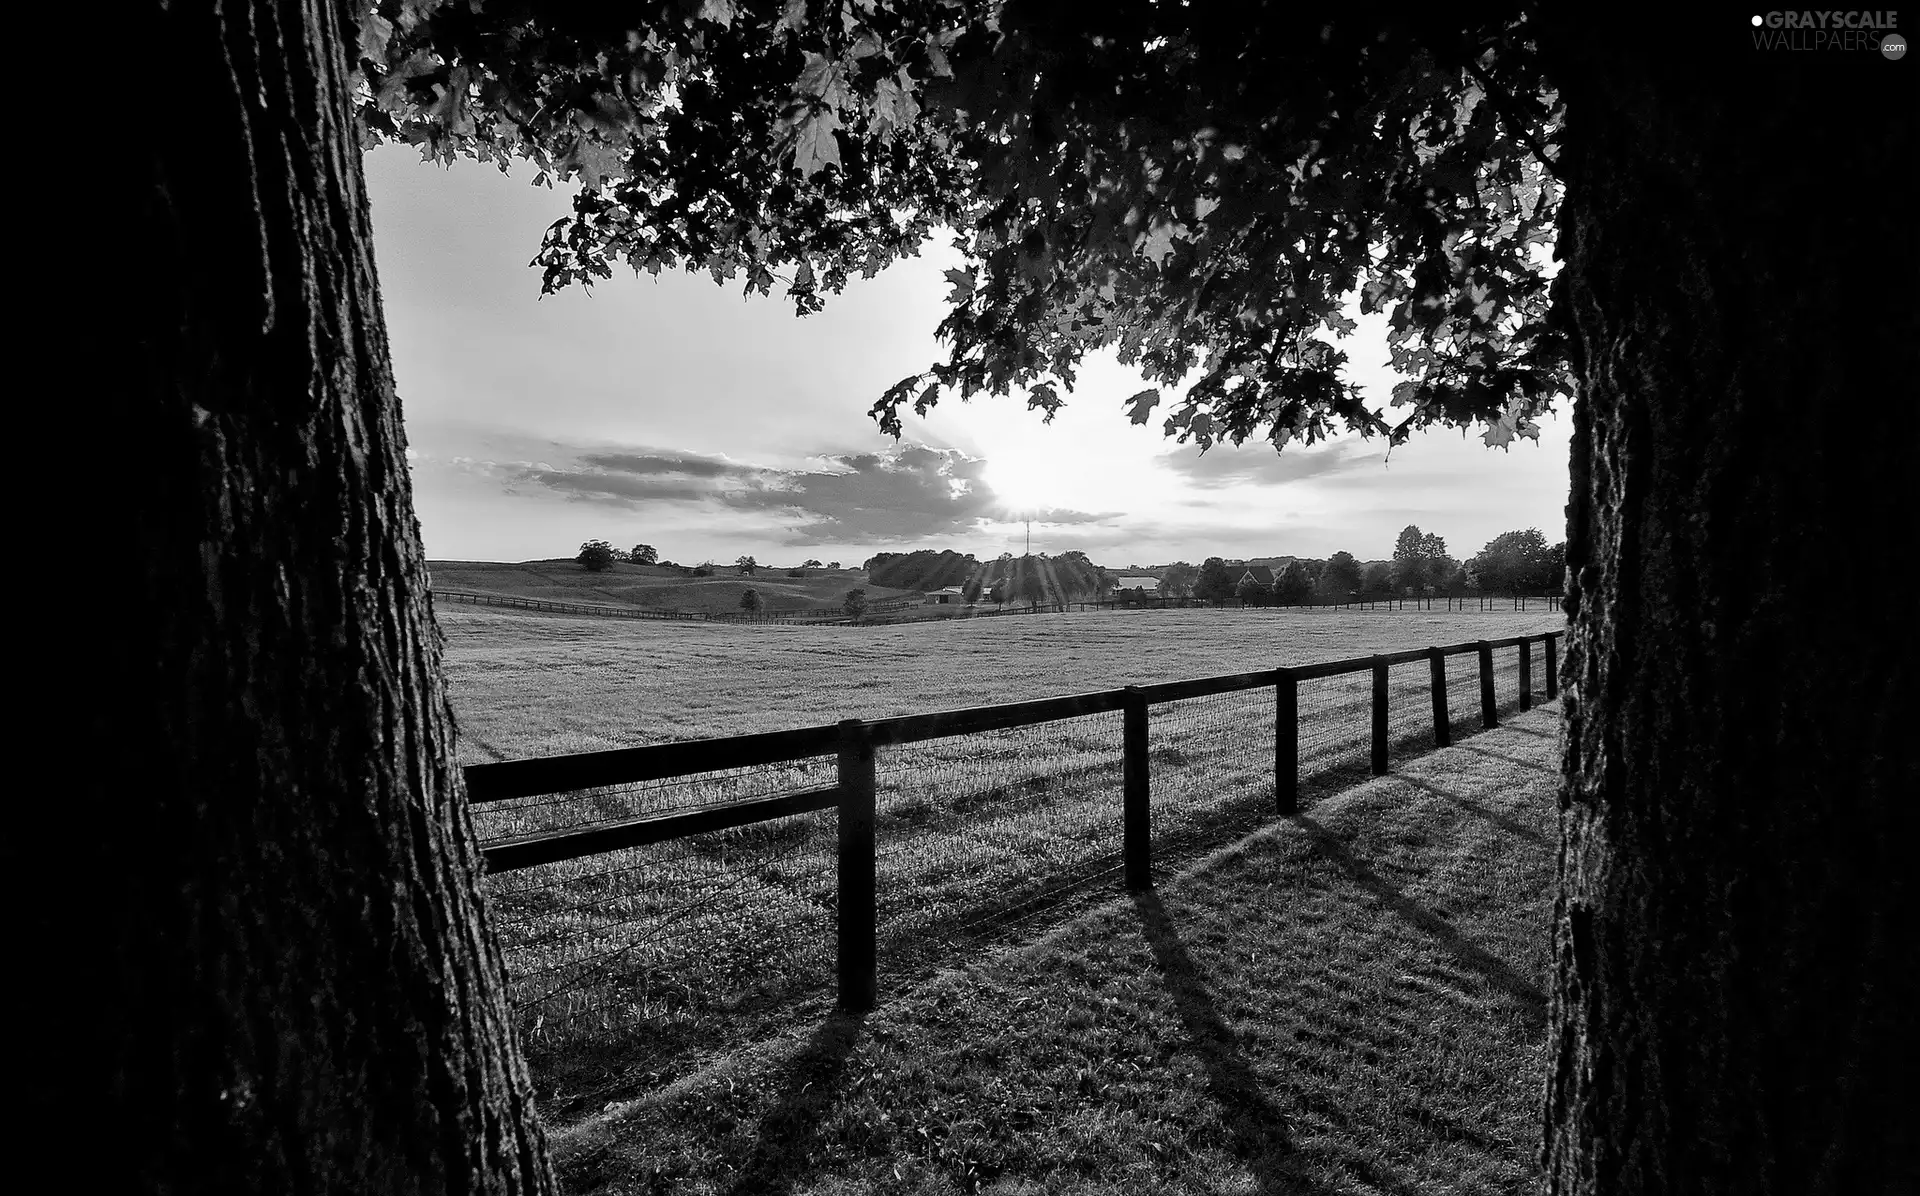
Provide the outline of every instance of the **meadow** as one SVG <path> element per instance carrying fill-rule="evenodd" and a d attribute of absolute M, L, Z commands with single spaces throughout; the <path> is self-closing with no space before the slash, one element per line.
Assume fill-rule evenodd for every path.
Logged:
<path fill-rule="evenodd" d="M 431 584 L 438 589 L 601 606 L 732 614 L 738 611 L 741 593 L 754 589 L 767 611 L 838 608 L 851 588 L 864 588 L 872 601 L 911 597 L 912 592 L 873 586 L 863 570 L 806 568 L 797 579 L 786 569 L 766 567 L 747 575 L 734 565 L 713 566 L 711 576 L 691 578 L 677 567 L 616 562 L 604 571 L 590 572 L 571 559 L 514 562 L 430 561 Z"/>
<path fill-rule="evenodd" d="M 889 628 L 804 628 L 637 624 L 463 608 L 441 612 L 465 762 L 623 746 L 1015 700 L 1553 629 L 1558 616 L 1484 612 L 1222 610 L 1082 613 Z M 584 1113 L 606 1098 L 652 1089 L 823 1011 L 831 997 L 835 829 L 831 811 L 500 875 L 487 882 L 523 1028 L 550 1117 Z M 895 989 L 979 948 L 1051 925 L 1112 888 L 1119 840 L 1120 718 L 1114 713 L 881 750 L 877 766 L 881 966 Z M 1270 821 L 1273 786 L 1272 692 L 1259 690 L 1156 705 L 1150 728 L 1156 850 L 1169 865 Z M 475 806 L 476 827 L 485 839 L 831 785 L 831 758 Z M 1308 682 L 1301 694 L 1301 762 L 1310 798 L 1365 779 L 1368 693 L 1365 675 Z M 1396 759 L 1431 745 L 1425 662 L 1391 671 Z M 1448 688 L 1456 737 L 1478 728 L 1477 682 L 1467 659 L 1456 658 Z M 1517 706 L 1515 652 L 1500 655 L 1502 706 Z M 1545 664 L 1535 646 L 1534 689 L 1542 688 Z"/>
<path fill-rule="evenodd" d="M 876 627 L 740 626 L 601 620 L 445 604 L 435 614 L 447 638 L 445 659 L 458 726 L 461 764 L 581 752 L 1014 701 L 1553 630 L 1564 625 L 1558 612 L 1376 610 L 1293 608 L 1086 612 Z"/>
<path fill-rule="evenodd" d="M 1142 894 L 1112 898 L 1058 928 L 996 951 L 980 951 L 861 1017 L 821 1010 L 702 1069 L 557 1128 L 552 1142 L 564 1182 L 576 1193 L 723 1193 L 1145 1196 L 1169 1192 L 1246 1196 L 1275 1192 L 1468 1195 L 1519 1192 L 1535 1183 L 1549 919 L 1554 865 L 1555 710 L 1515 715 L 1500 728 L 1419 758 L 1267 826 Z"/>

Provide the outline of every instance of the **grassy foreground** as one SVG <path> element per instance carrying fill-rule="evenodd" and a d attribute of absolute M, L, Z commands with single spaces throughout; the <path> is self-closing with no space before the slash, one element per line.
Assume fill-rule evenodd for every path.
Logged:
<path fill-rule="evenodd" d="M 556 1133 L 555 1148 L 569 1190 L 578 1193 L 1489 1193 L 1522 1190 L 1533 1174 L 1553 842 L 1556 708 L 1549 705 L 1283 820 L 1143 896 L 1118 900 L 1044 937 L 888 997 L 866 1018 L 834 1016 Z"/>

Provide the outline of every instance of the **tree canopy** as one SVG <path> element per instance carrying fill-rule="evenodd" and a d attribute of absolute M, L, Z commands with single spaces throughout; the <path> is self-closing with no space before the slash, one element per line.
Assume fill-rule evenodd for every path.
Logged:
<path fill-rule="evenodd" d="M 1190 596 L 1200 574 L 1190 563 L 1178 560 L 1167 567 L 1163 572 L 1158 589 L 1159 596 L 1171 598 L 1184 598 Z"/>
<path fill-rule="evenodd" d="M 1318 586 L 1322 592 L 1334 598 L 1343 600 L 1360 589 L 1362 582 L 1361 564 L 1350 552 L 1336 551 L 1328 560 L 1318 579 Z"/>
<path fill-rule="evenodd" d="M 607 540 L 591 540 L 582 544 L 575 560 L 590 571 L 606 571 L 611 569 L 617 558 L 616 552 Z"/>
<path fill-rule="evenodd" d="M 1476 588 L 1488 593 L 1514 593 L 1524 590 L 1557 590 L 1564 567 L 1564 544 L 1549 546 L 1542 532 L 1535 527 L 1523 530 L 1503 533 L 1487 543 L 1480 553 L 1468 562 L 1467 568 Z"/>
<path fill-rule="evenodd" d="M 1192 595 L 1201 600 L 1218 603 L 1235 597 L 1235 589 L 1239 574 L 1229 568 L 1221 557 L 1208 557 L 1201 565 L 1193 583 Z"/>
<path fill-rule="evenodd" d="M 1394 583 L 1399 589 L 1417 591 L 1426 586 L 1443 584 L 1458 567 L 1448 553 L 1444 538 L 1432 533 L 1423 533 L 1417 525 L 1408 525 L 1398 536 L 1392 559 Z"/>
<path fill-rule="evenodd" d="M 943 394 L 1014 393 L 1050 416 L 1088 353 L 1109 348 L 1155 384 L 1126 401 L 1133 420 L 1147 423 L 1164 387 L 1184 388 L 1163 427 L 1183 441 L 1316 441 L 1340 429 L 1401 440 L 1420 426 L 1485 424 L 1488 443 L 1506 445 L 1567 390 L 1564 335 L 1551 320 L 1546 262 L 1560 190 L 1551 166 L 1558 111 L 1541 78 L 1525 10 L 1495 5 L 1477 22 L 1434 11 L 1393 20 L 1280 6 L 1056 5 L 909 0 L 883 5 L 659 3 L 620 16 L 599 6 L 399 4 L 362 22 L 362 117 L 371 137 L 411 141 L 430 157 L 529 158 L 548 180 L 580 180 L 574 215 L 549 229 L 537 258 L 548 289 L 610 277 L 616 262 L 648 273 L 684 266 L 815 311 L 856 272 L 869 276 L 937 236 L 949 236 L 966 264 L 948 273 L 947 358 L 889 387 L 872 411 L 896 435 L 905 406 L 924 414 Z M 1406 378 L 1383 403 L 1346 377 L 1352 306 L 1388 315 L 1394 368 Z"/>

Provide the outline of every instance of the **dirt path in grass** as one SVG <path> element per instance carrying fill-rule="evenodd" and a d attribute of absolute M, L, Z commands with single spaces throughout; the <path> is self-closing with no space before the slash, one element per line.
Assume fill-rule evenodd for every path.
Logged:
<path fill-rule="evenodd" d="M 1137 897 L 1118 899 L 1025 945 L 1003 949 L 891 998 L 865 1018 L 833 1017 L 558 1133 L 554 1143 L 569 1191 L 712 1193 L 1505 1193 L 1528 1189 L 1535 1174 L 1548 923 L 1554 869 L 1557 702 L 1284 818 Z"/>

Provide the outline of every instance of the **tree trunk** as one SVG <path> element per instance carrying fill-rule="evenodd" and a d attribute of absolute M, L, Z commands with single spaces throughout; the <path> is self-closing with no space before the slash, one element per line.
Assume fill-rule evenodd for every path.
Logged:
<path fill-rule="evenodd" d="M 1912 92 L 1902 64 L 1871 54 L 1764 52 L 1609 17 L 1612 25 L 1562 42 L 1555 76 L 1568 105 L 1561 285 L 1579 347 L 1569 531 L 1561 886 L 1554 927 L 1553 1040 L 1545 1103 L 1545 1161 L 1554 1193 L 1866 1194 L 1896 1191 L 1915 1178 L 1914 965 L 1917 934 L 1912 600 L 1884 589 L 1885 562 L 1910 546 L 1915 365 Z"/>
<path fill-rule="evenodd" d="M 92 1017 L 109 1083 L 78 1116 L 123 1158 L 100 1190 L 170 1192 L 552 1192 L 531 1089 L 510 1032 L 501 960 L 477 894 L 478 858 L 461 788 L 370 245 L 370 219 L 345 77 L 355 34 L 341 4 L 271 0 L 226 5 L 148 0 L 97 31 L 115 74 L 91 83 L 127 106 L 113 136 L 104 185 L 121 206 L 116 225 L 81 228 L 83 240 L 116 256 L 103 284 L 92 395 L 68 431 L 99 454 L 91 482 L 116 520 L 116 588 L 74 598 L 74 611 L 99 632 L 72 646 L 74 671 L 99 688 L 77 717 L 97 751 L 83 762 L 84 855 L 56 863 L 84 871 L 101 919 L 83 930 L 107 974 Z"/>

